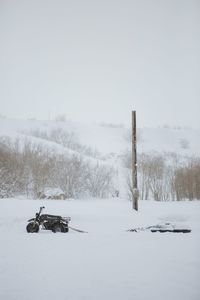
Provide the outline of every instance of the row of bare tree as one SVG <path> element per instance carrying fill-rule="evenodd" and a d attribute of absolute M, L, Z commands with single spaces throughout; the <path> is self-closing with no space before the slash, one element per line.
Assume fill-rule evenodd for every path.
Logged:
<path fill-rule="evenodd" d="M 59 188 L 65 193 L 66 197 L 82 197 L 86 196 L 97 197 L 108 197 L 111 192 L 112 186 L 113 170 L 112 168 L 101 164 L 95 163 L 85 159 L 80 155 L 59 154 L 40 144 L 36 144 L 29 142 L 15 140 L 13 143 L 9 138 L 1 138 L 0 143 L 0 198 L 13 196 L 19 194 L 26 194 L 27 197 L 36 197 L 43 192 L 46 187 Z"/>
<path fill-rule="evenodd" d="M 187 199 L 191 200 L 200 199 L 200 157 L 180 157 L 174 153 L 167 153 L 161 154 L 154 152 L 151 153 L 143 153 L 138 156 L 138 172 L 140 199 L 144 200 L 153 199 L 157 201 L 182 200 Z M 129 193 L 131 196 L 131 155 L 128 151 L 123 157 L 123 162 L 128 171 L 127 181 Z"/>
<path fill-rule="evenodd" d="M 83 155 L 79 155 L 59 154 L 42 144 L 36 144 L 26 141 L 18 140 L 12 141 L 8 138 L 0 138 L 0 197 L 10 197 L 19 194 L 26 194 L 27 197 L 36 197 L 43 192 L 46 187 L 59 187 L 65 193 L 66 197 L 108 197 L 113 194 L 114 189 L 113 184 L 115 174 L 113 169 L 103 164 L 95 163 L 95 160 L 85 159 Z M 144 200 L 153 199 L 157 201 L 181 200 L 186 199 L 200 199 L 200 157 L 180 157 L 176 154 L 172 153 L 161 154 L 153 152 L 151 153 L 143 153 L 138 156 L 138 178 L 140 195 L 140 199 Z M 54 140 L 58 139 L 56 143 L 63 144 L 66 140 L 66 146 L 72 143 L 74 148 L 74 137 L 67 136 L 64 132 L 52 132 L 50 137 L 45 137 L 42 139 Z M 128 152 L 122 156 L 124 166 L 128 172 L 128 191 L 131 192 L 131 154 Z"/>
<path fill-rule="evenodd" d="M 29 131 L 24 131 L 23 133 L 39 138 L 43 139 L 44 140 L 51 141 L 64 147 L 78 152 L 84 155 L 95 158 L 100 159 L 104 159 L 101 155 L 97 150 L 85 145 L 84 145 L 80 142 L 78 134 L 73 131 L 74 130 L 69 130 L 63 129 L 59 127 L 56 127 L 48 131 L 37 129 Z"/>

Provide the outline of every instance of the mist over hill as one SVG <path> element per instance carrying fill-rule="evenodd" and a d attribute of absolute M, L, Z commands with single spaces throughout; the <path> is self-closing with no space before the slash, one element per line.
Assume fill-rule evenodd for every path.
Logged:
<path fill-rule="evenodd" d="M 81 123 L 58 118 L 56 120 L 46 121 L 30 119 L 26 120 L 4 118 L 0 117 L 1 168 L 1 197 L 23 194 L 37 198 L 48 187 L 59 188 L 63 190 L 67 198 L 74 197 L 111 197 L 118 196 L 126 198 L 131 198 L 131 130 L 121 124 L 93 123 Z M 200 130 L 186 128 L 165 126 L 161 128 L 138 128 L 137 133 L 138 165 L 140 199 L 171 200 L 179 200 L 187 198 L 191 199 L 200 198 L 199 191 L 199 173 L 200 141 Z M 192 185 L 195 177 L 196 183 Z"/>

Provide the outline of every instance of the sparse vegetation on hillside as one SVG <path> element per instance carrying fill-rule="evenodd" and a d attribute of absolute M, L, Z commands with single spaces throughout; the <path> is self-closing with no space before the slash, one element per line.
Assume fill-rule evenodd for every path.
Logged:
<path fill-rule="evenodd" d="M 66 198 L 75 197 L 77 198 L 86 196 L 97 197 L 108 197 L 111 192 L 112 194 L 112 168 L 104 165 L 100 166 L 100 165 L 93 166 L 90 161 L 85 159 L 80 154 L 74 155 L 58 154 L 54 152 L 50 152 L 47 147 L 29 142 L 25 142 L 22 146 L 17 139 L 14 143 L 8 138 L 0 138 L 0 198 L 11 197 L 18 194 L 24 194 L 28 197 L 38 198 L 46 187 L 59 188 L 65 193 Z"/>
<path fill-rule="evenodd" d="M 157 201 L 183 200 L 187 199 L 191 200 L 200 199 L 200 158 L 192 157 L 180 157 L 174 153 L 168 153 L 162 154 L 155 152 L 151 152 L 149 153 L 143 153 L 138 156 L 138 172 L 140 199 L 145 200 L 153 199 Z M 132 187 L 131 182 L 131 152 L 127 151 L 122 157 L 123 164 L 127 171 L 127 189 L 131 198 L 131 191 Z"/>
<path fill-rule="evenodd" d="M 51 141 L 63 146 L 64 147 L 78 152 L 81 154 L 91 157 L 101 159 L 103 158 L 99 152 L 97 150 L 87 146 L 80 143 L 78 135 L 73 131 L 68 131 L 58 127 L 56 128 L 55 128 L 50 131 L 40 130 L 38 129 L 29 131 L 29 132 L 25 131 L 24 133 L 39 138 L 49 141 Z"/>

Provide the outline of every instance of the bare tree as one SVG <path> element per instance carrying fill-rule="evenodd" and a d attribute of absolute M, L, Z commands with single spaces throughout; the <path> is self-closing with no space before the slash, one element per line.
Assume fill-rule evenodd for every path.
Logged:
<path fill-rule="evenodd" d="M 187 139 L 183 138 L 181 139 L 180 140 L 180 145 L 182 149 L 189 149 L 190 145 L 189 141 Z"/>
<path fill-rule="evenodd" d="M 89 167 L 88 175 L 86 181 L 86 188 L 89 193 L 92 197 L 99 197 L 101 198 L 108 197 L 112 187 L 112 182 L 113 174 L 114 170 L 111 168 L 103 165 L 99 165 L 98 162 L 96 165 L 92 166 Z"/>
<path fill-rule="evenodd" d="M 190 200 L 196 199 L 200 199 L 200 159 L 198 158 L 191 158 L 189 161 L 182 166 L 177 169 L 175 173 L 175 186 L 176 196 L 177 200 L 189 199 Z"/>

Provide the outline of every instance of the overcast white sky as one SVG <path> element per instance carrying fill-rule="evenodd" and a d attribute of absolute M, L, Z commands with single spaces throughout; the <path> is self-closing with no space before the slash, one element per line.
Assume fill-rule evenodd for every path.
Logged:
<path fill-rule="evenodd" d="M 68 119 L 84 121 L 100 121 L 129 124 L 131 117 L 131 110 L 137 110 L 137 116 L 140 126 L 157 126 L 165 124 L 187 126 L 200 128 L 200 0 L 73 0 L 0 0 L 0 113 L 10 117 L 25 118 L 35 117 L 41 119 L 52 118 L 61 113 L 66 115 Z"/>

